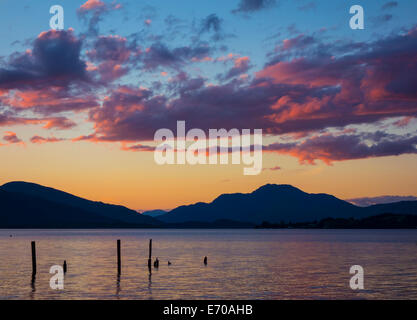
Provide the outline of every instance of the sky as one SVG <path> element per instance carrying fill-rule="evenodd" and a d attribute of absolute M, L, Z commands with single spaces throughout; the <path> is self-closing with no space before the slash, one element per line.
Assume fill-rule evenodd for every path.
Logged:
<path fill-rule="evenodd" d="M 342 199 L 355 199 L 356 204 L 367 204 L 417 195 L 417 44 L 416 1 L 359 0 L 351 1 L 301 0 L 200 0 L 106 1 L 102 0 L 24 1 L 0 0 L 0 184 L 12 181 L 29 181 L 52 187 L 90 199 L 125 205 L 135 210 L 168 209 L 200 201 L 211 201 L 221 193 L 250 192 L 266 183 L 291 184 L 309 193 L 330 193 Z M 175 131 L 177 121 L 186 121 L 186 129 L 263 129 L 263 169 L 259 175 L 242 175 L 243 165 L 158 165 L 154 159 L 154 133 L 163 127 Z M 352 30 L 349 25 L 351 5 L 361 5 L 364 10 L 364 30 Z M 64 30 L 50 29 L 50 8 L 59 4 L 64 10 Z"/>

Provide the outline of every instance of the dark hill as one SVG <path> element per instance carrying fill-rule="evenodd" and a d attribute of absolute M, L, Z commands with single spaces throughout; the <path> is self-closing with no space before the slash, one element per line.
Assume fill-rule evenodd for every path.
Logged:
<path fill-rule="evenodd" d="M 98 228 L 139 227 L 240 227 L 258 225 L 264 222 L 275 223 L 285 223 L 314 222 L 328 218 L 339 219 L 353 218 L 358 219 L 383 214 L 417 215 L 417 201 L 404 201 L 395 203 L 381 204 L 363 208 L 359 207 L 328 194 L 310 194 L 289 185 L 281 185 L 269 184 L 263 186 L 251 193 L 222 194 L 210 203 L 198 203 L 186 206 L 181 206 L 156 218 L 140 214 L 125 207 L 87 200 L 58 190 L 31 183 L 21 182 L 11 182 L 0 187 L 0 228 Z"/>
<path fill-rule="evenodd" d="M 57 223 L 64 226 L 68 223 L 72 225 L 75 224 L 81 227 L 85 221 L 86 227 L 97 224 L 101 226 L 106 225 L 117 227 L 118 226 L 126 226 L 130 224 L 139 225 L 147 225 L 158 224 L 158 221 L 150 217 L 142 215 L 134 211 L 122 206 L 108 204 L 88 200 L 51 188 L 32 183 L 20 182 L 9 182 L 0 187 L 1 195 L 1 216 L 0 227 L 4 228 L 7 223 L 11 222 L 15 223 L 19 222 L 25 225 L 46 225 L 50 222 Z"/>
<path fill-rule="evenodd" d="M 368 216 L 372 216 L 375 215 L 388 213 L 395 214 L 417 214 L 417 201 L 402 201 L 398 202 L 381 204 L 378 204 L 374 205 L 364 208 L 364 210 Z"/>
<path fill-rule="evenodd" d="M 162 221 L 171 223 L 173 222 L 198 221 L 211 222 L 221 219 L 225 219 L 255 223 L 260 223 L 264 221 L 274 222 L 287 221 L 297 222 L 300 221 L 310 221 L 319 220 L 328 217 L 361 217 L 365 213 L 362 209 L 328 194 L 312 194 L 306 193 L 290 185 L 283 185 L 267 184 L 248 194 L 237 193 L 233 194 L 223 194 L 210 203 L 198 203 L 187 206 L 181 206 L 164 215 L 157 217 Z"/>

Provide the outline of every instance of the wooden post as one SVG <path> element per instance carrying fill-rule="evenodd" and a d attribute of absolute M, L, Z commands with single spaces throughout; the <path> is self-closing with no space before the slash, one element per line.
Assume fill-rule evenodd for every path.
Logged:
<path fill-rule="evenodd" d="M 118 272 L 119 276 L 121 273 L 121 244 L 120 240 L 117 240 L 117 258 Z"/>
<path fill-rule="evenodd" d="M 36 250 L 35 241 L 32 241 L 31 243 L 32 259 L 32 275 L 35 275 L 37 271 L 36 268 Z"/>
<path fill-rule="evenodd" d="M 65 259 L 64 261 L 63 266 L 63 270 L 65 274 L 67 271 L 67 264 Z"/>
<path fill-rule="evenodd" d="M 152 265 L 152 239 L 150 239 L 149 244 L 149 253 L 148 264 L 148 268 L 151 269 Z"/>

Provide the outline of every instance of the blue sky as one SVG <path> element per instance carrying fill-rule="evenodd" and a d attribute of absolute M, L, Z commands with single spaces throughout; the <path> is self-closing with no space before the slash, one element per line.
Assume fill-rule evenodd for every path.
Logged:
<path fill-rule="evenodd" d="M 416 22 L 415 15 L 417 4 L 414 0 L 399 1 L 397 6 L 383 11 L 382 6 L 391 1 L 344 1 L 318 0 L 314 1 L 304 0 L 281 0 L 273 7 L 248 14 L 244 13 L 236 14 L 232 13 L 240 1 L 221 1 L 217 0 L 205 1 L 181 0 L 177 1 L 156 0 L 152 1 L 120 1 L 122 9 L 111 13 L 100 24 L 100 32 L 107 35 L 113 31 L 124 36 L 146 29 L 153 34 L 160 35 L 166 31 L 165 19 L 171 15 L 183 21 L 183 25 L 187 28 L 184 33 L 186 39 L 192 25 L 198 30 L 202 19 L 214 13 L 222 20 L 222 25 L 225 34 L 230 35 L 222 43 L 228 46 L 230 51 L 238 52 L 243 55 L 250 54 L 256 63 L 262 63 L 265 58 L 265 51 L 272 48 L 277 42 L 292 36 L 291 30 L 303 33 L 319 32 L 323 28 L 327 28 L 322 37 L 344 39 L 366 40 L 391 32 L 396 29 L 411 26 Z M 84 1 L 69 0 L 65 1 L 24 1 L 0 0 L 0 9 L 2 16 L 0 23 L 2 42 L 0 48 L 0 53 L 5 56 L 13 51 L 25 48 L 24 44 L 10 45 L 17 40 L 22 41 L 31 39 L 41 32 L 49 29 L 49 8 L 56 4 L 62 5 L 65 11 L 65 28 L 73 27 L 79 33 L 85 26 L 75 12 Z M 365 11 L 365 30 L 353 31 L 348 26 L 350 5 L 361 4 Z M 392 15 L 392 20 L 383 23 L 379 21 L 380 17 L 388 14 Z M 144 20 L 149 18 L 153 21 L 150 28 L 144 27 Z M 178 39 L 169 42 L 173 45 L 183 42 Z"/>

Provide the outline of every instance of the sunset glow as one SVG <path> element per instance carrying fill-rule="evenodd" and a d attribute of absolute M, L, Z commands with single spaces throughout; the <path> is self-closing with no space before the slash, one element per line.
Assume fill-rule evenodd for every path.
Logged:
<path fill-rule="evenodd" d="M 1 1 L 0 12 L 10 12 L 1 19 L 0 70 L 0 184 L 12 181 L 28 181 L 56 188 L 85 198 L 124 205 L 135 210 L 168 209 L 201 201 L 209 202 L 222 193 L 250 192 L 267 183 L 290 184 L 310 193 L 328 193 L 343 199 L 383 196 L 417 196 L 417 30 L 415 18 L 416 1 L 403 1 L 397 6 L 385 6 L 379 1 L 366 1 L 367 21 L 365 30 L 351 30 L 348 23 L 349 5 L 340 1 L 321 1 L 311 7 L 303 0 L 298 7 L 288 1 L 268 8 L 242 6 L 245 1 L 209 1 L 153 2 L 88 0 L 65 2 L 65 30 L 49 30 L 49 3 L 26 5 L 23 1 Z M 241 173 L 245 165 L 158 165 L 154 160 L 154 133 L 163 127 L 174 131 L 178 122 L 184 120 L 190 128 L 198 128 L 206 132 L 212 128 L 263 129 L 263 169 L 259 175 L 246 176 Z"/>

